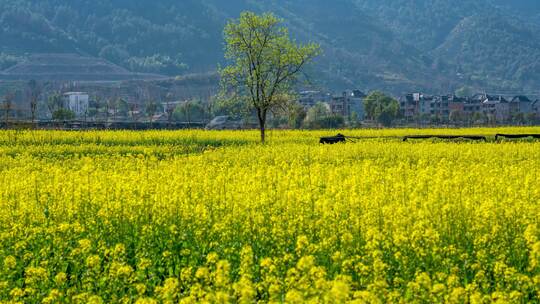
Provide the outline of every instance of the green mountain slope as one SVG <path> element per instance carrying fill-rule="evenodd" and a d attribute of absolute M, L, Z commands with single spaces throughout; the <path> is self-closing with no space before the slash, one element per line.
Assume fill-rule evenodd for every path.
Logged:
<path fill-rule="evenodd" d="M 435 50 L 436 55 L 445 58 L 451 62 L 457 73 L 465 74 L 468 81 L 473 82 L 483 80 L 493 87 L 499 86 L 518 90 L 523 87 L 530 88 L 537 88 L 540 81 L 540 42 L 538 31 L 498 16 L 488 15 L 475 15 L 464 19 L 453 30 L 444 43 Z"/>
<path fill-rule="evenodd" d="M 489 89 L 540 90 L 540 67 L 537 63 L 540 56 L 540 23 L 536 17 L 540 15 L 540 3 L 536 0 L 420 0 L 355 0 L 356 4 L 394 31 L 401 40 L 416 47 L 426 54 L 445 64 L 446 73 L 453 83 L 463 83 Z"/>
<path fill-rule="evenodd" d="M 368 15 L 349 0 L 338 0 L 331 3 L 324 0 L 287 0 L 285 1 L 276 1 L 271 4 L 260 5 L 260 9 L 274 11 L 286 20 L 295 36 L 300 40 L 316 41 L 321 44 L 324 52 L 318 63 L 318 70 L 324 75 L 323 79 L 331 86 L 346 86 L 350 87 L 361 86 L 386 88 L 391 89 L 417 87 L 428 87 L 433 73 L 431 67 L 432 59 L 425 56 L 413 46 L 402 42 L 391 30 L 374 18 Z"/>
<path fill-rule="evenodd" d="M 381 21 L 386 24 L 394 31 L 405 41 L 416 46 L 422 50 L 429 51 L 444 42 L 447 36 L 458 23 L 464 18 L 470 16 L 472 13 L 494 9 L 484 0 L 380 0 L 376 1 L 370 0 L 355 0 L 357 5 L 371 14 L 378 17 Z"/>
<path fill-rule="evenodd" d="M 494 4 L 500 6 L 502 9 L 509 10 L 515 14 L 523 17 L 529 21 L 533 22 L 540 25 L 540 2 L 537 0 L 492 0 Z"/>
<path fill-rule="evenodd" d="M 242 10 L 272 11 L 285 19 L 292 35 L 300 41 L 316 41 L 322 45 L 324 53 L 310 72 L 310 79 L 317 84 L 337 88 L 352 87 L 385 89 L 396 92 L 411 90 L 448 91 L 468 83 L 484 88 L 540 89 L 538 78 L 540 71 L 536 62 L 540 55 L 540 37 L 538 33 L 540 6 L 533 0 L 339 0 L 332 1 L 316 0 L 158 0 L 151 2 L 144 0 L 0 0 L 0 67 L 5 68 L 31 53 L 73 53 L 104 58 L 132 71 L 173 75 L 214 71 L 223 60 L 223 46 L 222 29 L 228 19 L 237 17 Z"/>

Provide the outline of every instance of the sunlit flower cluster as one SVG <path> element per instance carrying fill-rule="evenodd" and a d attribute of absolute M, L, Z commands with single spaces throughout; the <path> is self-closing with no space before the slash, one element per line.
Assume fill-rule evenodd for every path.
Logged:
<path fill-rule="evenodd" d="M 494 134 L 498 132 L 515 133 L 540 133 L 539 127 L 500 130 L 482 129 L 458 130 L 388 130 L 342 131 L 355 136 L 390 136 L 386 138 L 329 146 L 318 145 L 318 137 L 330 132 L 270 131 L 268 145 L 259 145 L 257 132 L 156 131 L 144 132 L 110 131 L 75 132 L 47 131 L 0 131 L 0 303 L 319 303 L 523 303 L 540 302 L 540 143 L 529 140 L 480 143 L 429 141 L 402 142 L 391 137 L 416 133 Z"/>

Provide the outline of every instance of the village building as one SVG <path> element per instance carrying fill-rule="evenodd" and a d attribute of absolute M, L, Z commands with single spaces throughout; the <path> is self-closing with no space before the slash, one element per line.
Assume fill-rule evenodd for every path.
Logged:
<path fill-rule="evenodd" d="M 467 100 L 467 98 L 463 98 L 455 96 L 451 96 L 453 97 L 449 100 L 448 108 L 450 112 L 450 114 L 453 113 L 459 113 L 460 115 L 464 115 L 465 113 L 465 107 Z"/>
<path fill-rule="evenodd" d="M 432 105 L 431 110 L 431 115 L 434 115 L 442 118 L 445 119 L 449 117 L 450 111 L 449 104 L 453 97 L 451 96 L 437 96 L 433 101 L 431 104 Z"/>
<path fill-rule="evenodd" d="M 298 103 L 307 111 L 319 103 L 324 105 L 332 115 L 339 115 L 351 119 L 354 113 L 357 120 L 361 121 L 365 119 L 365 115 L 364 100 L 366 96 L 361 90 L 345 90 L 341 94 L 332 96 L 331 94 L 320 91 L 303 91 L 299 93 Z"/>
<path fill-rule="evenodd" d="M 411 93 L 404 96 L 403 96 L 399 99 L 401 115 L 405 118 L 407 119 L 411 119 L 417 115 L 420 111 L 420 102 L 422 98 L 423 100 L 423 95 L 420 93 Z M 423 110 L 427 110 L 425 109 L 423 108 Z"/>
<path fill-rule="evenodd" d="M 81 117 L 87 115 L 89 107 L 89 94 L 85 92 L 67 92 L 63 94 L 63 103 L 65 108 L 73 112 L 77 117 Z"/>
<path fill-rule="evenodd" d="M 489 95 L 485 95 L 485 99 L 482 103 L 482 107 L 483 113 L 489 118 L 494 119 L 499 122 L 507 121 L 510 117 L 510 105 L 508 101 L 504 97 L 500 96 Z"/>
<path fill-rule="evenodd" d="M 467 99 L 464 103 L 464 113 L 468 116 L 472 117 L 475 113 L 481 113 L 482 108 L 482 104 L 480 101 L 472 99 Z"/>
<path fill-rule="evenodd" d="M 344 116 L 351 118 L 354 112 L 358 120 L 361 121 L 365 119 L 365 113 L 364 100 L 367 95 L 359 90 L 353 90 L 351 91 L 346 91 L 343 93 L 346 99 L 347 111 L 347 115 Z"/>
<path fill-rule="evenodd" d="M 340 115 L 344 117 L 351 118 L 353 112 L 356 113 L 357 118 L 359 121 L 364 119 L 365 113 L 363 101 L 366 96 L 362 91 L 358 90 L 347 90 L 340 95 L 332 97 L 329 103 L 330 112 L 334 115 Z"/>
<path fill-rule="evenodd" d="M 419 101 L 419 112 L 420 116 L 422 116 L 426 117 L 431 115 L 434 114 L 433 105 L 435 96 L 431 95 L 422 95 Z"/>
<path fill-rule="evenodd" d="M 504 122 L 511 121 L 516 115 L 520 115 L 524 117 L 529 117 L 535 113 L 538 113 L 539 102 L 532 102 L 527 96 L 516 96 L 509 100 L 500 95 L 491 95 L 483 93 L 474 95 L 470 97 L 460 97 L 453 95 L 436 95 L 434 96 L 421 93 L 410 93 L 403 96 L 399 99 L 401 113 L 403 118 L 409 121 L 423 117 L 438 117 L 443 120 L 450 119 L 453 113 L 458 115 L 454 117 L 472 117 L 475 115 L 481 115 L 498 122 Z"/>
<path fill-rule="evenodd" d="M 329 103 L 332 99 L 330 94 L 322 92 L 323 91 L 303 91 L 299 93 L 299 98 L 298 102 L 303 106 L 306 111 L 317 104 L 318 103 Z"/>
<path fill-rule="evenodd" d="M 528 97 L 524 96 L 515 96 L 510 102 L 510 112 L 513 114 L 527 114 L 533 112 L 533 101 L 531 101 Z"/>

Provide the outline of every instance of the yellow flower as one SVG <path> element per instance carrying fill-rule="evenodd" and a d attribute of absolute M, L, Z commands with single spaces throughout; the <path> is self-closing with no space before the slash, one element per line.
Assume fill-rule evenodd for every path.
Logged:
<path fill-rule="evenodd" d="M 193 269 L 191 267 L 187 267 L 182 269 L 180 274 L 180 278 L 182 282 L 190 282 L 192 278 L 193 273 Z"/>
<path fill-rule="evenodd" d="M 124 263 L 113 262 L 110 269 L 110 273 L 113 278 L 124 279 L 129 279 L 133 273 L 133 269 L 128 265 L 122 264 Z"/>
<path fill-rule="evenodd" d="M 229 286 L 230 282 L 229 273 L 230 275 L 230 265 L 228 261 L 223 260 L 218 262 L 216 266 L 215 277 L 215 282 L 214 282 L 217 287 L 220 287 L 225 288 Z"/>
<path fill-rule="evenodd" d="M 446 286 L 444 284 L 436 283 L 438 284 L 434 284 L 432 288 L 432 293 L 437 294 L 443 293 L 446 289 Z"/>
<path fill-rule="evenodd" d="M 58 290 L 57 289 L 53 289 L 49 292 L 48 296 L 43 299 L 42 303 L 57 303 L 59 298 L 62 297 L 62 293 Z"/>
<path fill-rule="evenodd" d="M 135 301 L 135 304 L 158 304 L 158 301 L 150 298 L 140 298 Z"/>
<path fill-rule="evenodd" d="M 209 255 L 208 253 L 207 260 L 207 264 L 212 265 L 216 264 L 217 263 L 219 258 L 217 254 L 215 253 L 210 253 Z"/>
<path fill-rule="evenodd" d="M 59 272 L 55 277 L 55 281 L 57 285 L 61 285 L 65 283 L 67 280 L 67 274 L 63 272 Z"/>
<path fill-rule="evenodd" d="M 350 296 L 350 286 L 345 282 L 339 280 L 335 280 L 337 281 L 332 282 L 332 286 L 330 291 L 328 295 L 329 299 L 328 300 L 333 302 L 336 303 L 344 303 L 348 301 Z"/>
<path fill-rule="evenodd" d="M 79 247 L 83 253 L 87 253 L 91 248 L 91 241 L 87 239 L 83 239 L 78 241 Z"/>
<path fill-rule="evenodd" d="M 210 275 L 209 269 L 206 267 L 201 267 L 199 268 L 198 268 L 195 274 L 195 277 L 200 280 L 207 280 L 209 277 L 209 273 Z"/>
<path fill-rule="evenodd" d="M 450 294 L 449 303 L 465 303 L 467 299 L 467 293 L 465 289 L 461 287 L 459 287 L 453 289 Z"/>
<path fill-rule="evenodd" d="M 11 290 L 10 293 L 9 292 L 11 298 L 16 299 L 23 297 L 25 294 L 25 293 L 22 289 L 18 288 L 15 288 Z"/>
<path fill-rule="evenodd" d="M 141 258 L 139 261 L 139 263 L 137 265 L 137 270 L 139 270 L 143 271 L 150 267 L 152 265 L 152 261 L 149 259 L 145 258 Z"/>
<path fill-rule="evenodd" d="M 157 287 L 155 291 L 157 295 L 158 293 L 159 298 L 165 301 L 171 301 L 175 299 L 179 296 L 179 283 L 178 279 L 174 278 L 167 278 L 162 287 Z"/>
<path fill-rule="evenodd" d="M 145 294 L 147 290 L 147 286 L 146 285 L 142 283 L 137 283 L 139 284 L 135 284 L 135 288 L 137 291 L 138 295 L 143 295 Z"/>
<path fill-rule="evenodd" d="M 121 243 L 117 244 L 116 244 L 113 251 L 113 255 L 116 257 L 123 257 L 125 255 L 126 251 L 125 245 Z"/>
<path fill-rule="evenodd" d="M 86 266 L 91 269 L 99 268 L 100 266 L 101 260 L 99 256 L 97 255 L 94 255 L 87 257 L 86 262 Z"/>
<path fill-rule="evenodd" d="M 308 238 L 304 235 L 302 235 L 298 237 L 296 244 L 296 250 L 297 254 L 302 255 L 305 250 L 308 246 L 310 244 Z"/>
<path fill-rule="evenodd" d="M 17 263 L 16 258 L 12 256 L 8 256 L 4 258 L 4 267 L 7 269 L 14 269 L 16 267 Z"/>
<path fill-rule="evenodd" d="M 288 303 L 294 304 L 296 303 L 301 304 L 299 303 L 304 303 L 304 299 L 302 293 L 296 290 L 291 290 L 289 291 L 288 291 L 285 297 L 285 302 Z"/>
<path fill-rule="evenodd" d="M 88 297 L 88 302 L 86 303 L 91 304 L 100 304 L 104 303 L 101 297 L 95 295 Z"/>
<path fill-rule="evenodd" d="M 46 281 L 48 278 L 48 273 L 46 269 L 39 267 L 30 267 L 26 269 L 25 274 L 25 283 L 29 285 L 40 284 L 46 283 Z"/>
<path fill-rule="evenodd" d="M 274 131 L 268 145 L 258 145 L 256 131 L 216 132 L 197 130 L 165 131 L 0 131 L 0 245 L 0 302 L 134 303 L 252 303 L 256 301 L 263 303 L 492 303 L 519 303 L 540 297 L 540 237 L 538 218 L 540 207 L 540 146 L 536 140 L 489 143 L 422 141 L 404 143 L 393 138 L 411 134 L 451 134 L 540 133 L 540 128 L 502 128 L 447 129 L 347 130 L 348 135 L 373 137 L 390 136 L 384 139 L 365 139 L 360 142 L 333 146 L 317 146 L 317 139 L 328 131 Z M 207 154 L 209 144 L 220 148 Z"/>

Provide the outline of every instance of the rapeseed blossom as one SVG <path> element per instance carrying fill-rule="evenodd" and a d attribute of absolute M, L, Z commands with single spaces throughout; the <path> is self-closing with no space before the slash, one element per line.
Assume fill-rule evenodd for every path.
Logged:
<path fill-rule="evenodd" d="M 155 131 L 141 132 L 117 131 L 62 132 L 58 131 L 0 131 L 0 304 L 9 303 L 356 303 L 540 303 L 540 143 L 532 141 L 474 143 L 433 141 L 404 143 L 391 138 L 365 140 L 353 145 L 318 146 L 317 137 L 329 134 L 323 131 L 278 131 L 269 133 L 269 144 L 260 146 L 256 132 Z M 359 136 L 397 136 L 414 133 L 492 134 L 497 133 L 540 133 L 540 128 L 512 128 L 506 129 L 422 130 L 359 130 L 346 133 Z"/>

